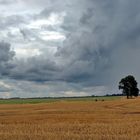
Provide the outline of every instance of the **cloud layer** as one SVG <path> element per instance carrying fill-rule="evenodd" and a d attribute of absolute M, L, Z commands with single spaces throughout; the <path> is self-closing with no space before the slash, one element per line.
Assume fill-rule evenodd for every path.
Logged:
<path fill-rule="evenodd" d="M 138 66 L 140 47 L 139 48 L 140 34 L 140 18 L 139 6 L 140 2 L 137 0 L 132 1 L 130 0 L 121 0 L 115 1 L 105 0 L 64 0 L 63 3 L 59 0 L 45 0 L 35 1 L 31 0 L 23 2 L 19 0 L 17 1 L 11 0 L 13 1 L 0 1 L 4 10 L 5 5 L 12 9 L 11 15 L 7 14 L 7 11 L 1 18 L 1 36 L 0 34 L 1 39 L 11 44 L 11 48 L 15 50 L 15 57 L 13 51 L 10 50 L 9 44 L 1 42 L 0 49 L 3 51 L 0 51 L 0 66 L 1 64 L 0 73 L 12 79 L 29 81 L 41 83 L 51 82 L 52 83 L 58 83 L 62 84 L 63 82 L 73 90 L 80 86 L 79 93 L 83 89 L 87 87 L 90 89 L 95 86 L 104 87 L 110 87 L 116 85 L 120 78 L 128 74 L 132 74 L 140 81 L 139 71 L 140 67 Z M 22 10 L 18 9 L 20 14 L 16 14 L 12 7 L 16 6 L 16 2 Z M 72 88 L 70 84 L 76 85 Z M 71 93 L 69 89 L 68 93 Z M 63 88 L 58 90 L 63 90 Z"/>
<path fill-rule="evenodd" d="M 10 44 L 4 42 L 0 42 L 0 75 L 1 77 L 4 76 L 8 75 L 10 72 L 10 70 L 13 66 L 11 62 L 15 54 L 15 52 L 11 50 L 10 49 Z"/>

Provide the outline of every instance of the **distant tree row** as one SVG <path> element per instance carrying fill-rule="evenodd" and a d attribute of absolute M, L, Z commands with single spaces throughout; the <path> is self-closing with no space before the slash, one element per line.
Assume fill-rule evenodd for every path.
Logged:
<path fill-rule="evenodd" d="M 120 94 L 106 94 L 106 96 L 123 96 L 125 95 L 118 93 Z"/>

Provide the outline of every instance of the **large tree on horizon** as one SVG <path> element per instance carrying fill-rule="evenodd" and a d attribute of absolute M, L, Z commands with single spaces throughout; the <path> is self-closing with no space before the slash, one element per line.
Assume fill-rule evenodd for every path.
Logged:
<path fill-rule="evenodd" d="M 132 99 L 132 95 L 133 96 L 137 97 L 139 94 L 139 90 L 137 86 L 137 82 L 134 77 L 135 76 L 130 75 L 126 76 L 124 79 L 123 77 L 119 83 L 119 89 L 122 89 L 123 90 L 123 94 L 127 96 L 127 100 L 128 99 L 131 97 Z"/>

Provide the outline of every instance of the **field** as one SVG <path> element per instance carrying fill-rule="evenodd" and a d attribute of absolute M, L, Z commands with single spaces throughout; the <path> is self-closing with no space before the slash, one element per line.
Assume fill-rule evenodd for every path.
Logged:
<path fill-rule="evenodd" d="M 114 100 L 119 99 L 122 97 L 120 96 L 106 96 L 92 97 L 88 96 L 90 97 L 69 97 L 65 98 L 67 97 L 53 98 L 37 98 L 31 99 L 33 98 L 26 99 L 22 98 L 24 99 L 20 98 L 22 99 L 0 99 L 0 104 L 30 104 L 45 103 L 53 102 L 62 101 L 88 101 L 103 100 L 107 100 L 105 101 L 110 100 Z"/>
<path fill-rule="evenodd" d="M 0 100 L 0 140 L 140 140 L 140 98 L 134 99 L 130 99 L 128 100 L 123 97 L 116 98 L 112 98 L 108 97 L 108 98 L 103 97 L 98 99 L 98 101 L 95 101 L 95 98 L 90 98 L 64 99 L 46 100 L 48 99 L 43 100 L 39 99 L 33 100 Z"/>

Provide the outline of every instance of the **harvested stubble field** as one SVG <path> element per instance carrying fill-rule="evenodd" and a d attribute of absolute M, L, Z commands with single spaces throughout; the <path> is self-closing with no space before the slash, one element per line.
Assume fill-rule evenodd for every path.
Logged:
<path fill-rule="evenodd" d="M 127 100 L 123 98 L 124 99 L 120 99 L 109 101 L 96 101 L 98 102 L 92 101 L 74 101 L 68 102 L 70 101 L 61 100 L 54 102 L 34 104 L 0 104 L 0 140 L 140 140 L 140 98 Z"/>

